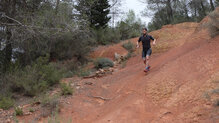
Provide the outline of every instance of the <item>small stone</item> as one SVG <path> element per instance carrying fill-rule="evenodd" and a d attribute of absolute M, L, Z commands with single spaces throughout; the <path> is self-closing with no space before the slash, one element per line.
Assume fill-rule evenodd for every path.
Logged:
<path fill-rule="evenodd" d="M 11 123 L 11 120 L 9 119 L 6 120 L 7 123 Z"/>
<path fill-rule="evenodd" d="M 104 73 L 104 70 L 102 69 L 99 70 L 101 71 L 99 72 Z"/>
<path fill-rule="evenodd" d="M 115 70 L 113 68 L 109 68 L 109 71 L 112 72 Z"/>
<path fill-rule="evenodd" d="M 75 87 L 73 86 L 76 84 L 72 83 L 70 85 L 71 87 Z"/>
<path fill-rule="evenodd" d="M 76 89 L 80 89 L 80 86 L 77 86 Z"/>
<path fill-rule="evenodd" d="M 114 69 L 115 72 L 119 71 L 117 70 L 119 69 Z"/>
<path fill-rule="evenodd" d="M 32 112 L 28 112 L 26 113 L 24 114 L 26 115 L 32 115 Z"/>
<path fill-rule="evenodd" d="M 0 109 L 0 112 L 3 112 L 3 109 Z"/>
<path fill-rule="evenodd" d="M 93 85 L 93 83 L 91 82 L 85 82 L 85 85 Z"/>

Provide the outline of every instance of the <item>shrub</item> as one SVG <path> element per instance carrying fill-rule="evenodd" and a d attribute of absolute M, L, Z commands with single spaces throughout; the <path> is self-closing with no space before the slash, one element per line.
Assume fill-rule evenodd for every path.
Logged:
<path fill-rule="evenodd" d="M 51 64 L 49 64 L 47 58 L 45 57 L 39 57 L 36 62 L 31 65 L 27 66 L 22 70 L 19 69 L 14 71 L 14 72 L 7 75 L 7 78 L 8 82 L 13 83 L 12 87 L 13 91 L 19 92 L 23 93 L 28 96 L 34 96 L 43 92 L 49 88 L 51 86 L 58 83 L 62 76 L 62 73 L 58 70 Z"/>
<path fill-rule="evenodd" d="M 94 30 L 92 31 L 96 34 L 94 34 L 96 38 L 97 43 L 101 45 L 105 45 L 113 43 L 118 43 L 120 39 L 121 36 L 120 35 L 119 30 L 117 30 L 112 28 L 106 27 L 108 28 L 102 29 L 102 28 Z"/>
<path fill-rule="evenodd" d="M 58 112 L 60 109 L 59 105 L 60 105 L 59 97 L 61 96 L 57 95 L 54 95 L 52 96 L 48 94 L 46 94 L 42 96 L 40 100 L 40 101 L 42 105 L 41 105 L 43 108 L 42 114 L 45 118 L 46 117 L 53 113 Z"/>
<path fill-rule="evenodd" d="M 70 86 L 70 83 L 68 86 L 66 83 L 62 83 L 61 86 L 61 94 L 64 95 L 72 95 L 73 94 L 73 90 Z"/>
<path fill-rule="evenodd" d="M 219 106 L 219 99 L 216 99 L 214 102 L 215 107 L 216 106 Z"/>
<path fill-rule="evenodd" d="M 134 50 L 134 44 L 130 42 L 132 41 L 127 41 L 129 42 L 123 44 L 122 46 L 127 50 L 130 52 L 133 52 Z"/>
<path fill-rule="evenodd" d="M 127 61 L 124 61 L 123 63 L 122 61 L 121 68 L 125 68 L 127 63 Z"/>
<path fill-rule="evenodd" d="M 14 100 L 9 97 L 4 97 L 0 98 L 0 108 L 5 110 L 8 109 L 14 105 Z"/>
<path fill-rule="evenodd" d="M 113 61 L 107 58 L 99 58 L 94 62 L 95 68 L 99 69 L 100 68 L 110 67 L 113 67 L 114 65 Z"/>
<path fill-rule="evenodd" d="M 46 94 L 42 96 L 40 100 L 42 105 L 42 107 L 51 107 L 49 106 L 53 107 L 56 107 L 59 103 L 59 95 L 54 95 L 52 96 L 48 94 Z"/>
<path fill-rule="evenodd" d="M 210 35 L 212 38 L 218 35 L 219 33 L 219 9 L 216 10 L 209 14 L 209 16 L 211 19 L 210 23 L 208 24 L 208 28 Z"/>
<path fill-rule="evenodd" d="M 32 113 L 36 111 L 32 108 L 31 109 L 30 107 L 29 112 L 33 112 Z"/>
<path fill-rule="evenodd" d="M 83 68 L 79 68 L 76 72 L 75 70 L 76 74 L 77 75 L 81 77 L 89 76 L 91 73 L 92 72 L 88 69 Z"/>
<path fill-rule="evenodd" d="M 133 53 L 129 52 L 125 57 L 126 61 L 127 60 L 132 57 Z"/>
<path fill-rule="evenodd" d="M 15 112 L 15 115 L 18 116 L 22 116 L 23 115 L 23 111 L 21 107 L 16 107 L 14 108 Z"/>

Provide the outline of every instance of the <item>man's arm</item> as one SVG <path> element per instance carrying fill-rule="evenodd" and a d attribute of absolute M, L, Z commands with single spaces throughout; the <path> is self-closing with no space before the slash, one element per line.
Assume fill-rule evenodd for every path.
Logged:
<path fill-rule="evenodd" d="M 154 45 L 156 45 L 156 39 L 154 39 L 153 44 Z"/>
<path fill-rule="evenodd" d="M 156 39 L 154 39 L 151 35 L 150 37 L 152 41 L 153 39 L 153 45 L 156 45 Z"/>
<path fill-rule="evenodd" d="M 136 47 L 139 48 L 139 43 L 141 40 L 141 36 L 137 42 Z"/>

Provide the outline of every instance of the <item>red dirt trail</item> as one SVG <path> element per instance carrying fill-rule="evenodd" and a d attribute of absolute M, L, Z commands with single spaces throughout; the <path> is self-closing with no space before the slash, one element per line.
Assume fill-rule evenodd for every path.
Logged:
<path fill-rule="evenodd" d="M 111 75 L 96 79 L 83 79 L 79 81 L 81 88 L 77 90 L 73 96 L 65 99 L 65 102 L 69 102 L 69 104 L 63 103 L 60 113 L 61 122 L 65 123 L 71 119 L 72 123 L 195 123 L 214 123 L 219 122 L 219 112 L 218 107 L 214 106 L 214 102 L 217 95 L 211 94 L 209 93 L 210 99 L 208 99 L 204 96 L 207 92 L 210 92 L 218 87 L 219 75 L 219 36 L 212 39 L 208 36 L 206 29 L 196 30 L 200 24 L 194 23 L 182 23 L 184 24 L 170 25 L 150 34 L 159 39 L 156 45 L 166 43 L 171 46 L 168 51 L 161 53 L 153 54 L 150 61 L 152 68 L 150 72 L 147 75 L 143 72 L 144 66 L 141 59 L 140 49 L 136 50 L 136 56 L 131 58 L 127 63 L 125 68 L 117 70 Z M 122 48 L 121 43 L 114 46 L 101 47 L 96 50 L 92 56 L 93 58 L 98 57 L 108 57 L 113 59 L 114 52 L 122 54 L 128 53 Z M 19 119 L 26 121 L 31 119 L 30 117 L 23 117 Z M 85 85 L 86 82 L 92 82 L 94 85 Z M 137 38 L 131 40 L 132 42 L 136 42 Z M 70 79 L 67 81 L 71 82 L 74 80 Z"/>

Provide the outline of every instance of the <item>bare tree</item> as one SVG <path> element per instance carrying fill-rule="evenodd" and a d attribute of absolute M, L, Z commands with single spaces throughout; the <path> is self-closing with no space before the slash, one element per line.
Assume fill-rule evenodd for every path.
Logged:
<path fill-rule="evenodd" d="M 112 20 L 111 24 L 112 22 L 112 27 L 115 27 L 116 18 L 120 15 L 123 14 L 122 10 L 120 8 L 122 3 L 121 0 L 110 0 L 111 7 L 110 12 L 111 18 L 112 16 L 111 22 Z"/>

